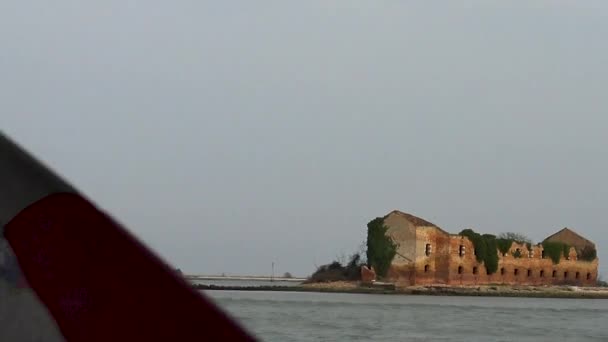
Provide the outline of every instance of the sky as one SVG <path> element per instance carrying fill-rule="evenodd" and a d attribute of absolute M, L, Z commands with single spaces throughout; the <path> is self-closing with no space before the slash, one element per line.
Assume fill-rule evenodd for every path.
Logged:
<path fill-rule="evenodd" d="M 360 250 L 369 220 L 397 209 L 423 217 L 454 234 L 467 227 L 486 233 L 521 232 L 538 242 L 566 225 L 598 244 L 601 274 L 608 275 L 608 238 L 606 234 L 608 147 L 608 67 L 608 1 L 505 1 L 257 1 L 4 1 L 0 2 L 0 129 L 68 180 L 175 267 L 192 274 L 268 274 L 288 272 L 301 277 L 313 272 L 315 267 Z"/>

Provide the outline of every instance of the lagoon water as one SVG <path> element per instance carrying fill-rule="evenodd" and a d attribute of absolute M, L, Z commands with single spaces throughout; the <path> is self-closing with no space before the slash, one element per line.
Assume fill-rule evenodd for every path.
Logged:
<path fill-rule="evenodd" d="M 418 296 L 288 292 L 206 291 L 204 293 L 224 309 L 260 340 L 272 342 L 303 341 L 475 341 L 483 342 L 504 341 L 586 341 L 608 341 L 608 300 L 511 298 Z"/>

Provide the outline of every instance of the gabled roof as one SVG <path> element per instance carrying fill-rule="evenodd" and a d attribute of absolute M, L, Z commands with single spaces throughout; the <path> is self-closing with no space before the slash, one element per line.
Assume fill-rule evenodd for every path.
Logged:
<path fill-rule="evenodd" d="M 583 247 L 586 245 L 595 247 L 594 243 L 577 233 L 567 227 L 566 227 L 548 237 L 543 241 L 557 241 L 567 243 L 576 247 Z"/>
<path fill-rule="evenodd" d="M 436 225 L 428 221 L 414 215 L 402 212 L 398 210 L 394 210 L 388 214 L 383 218 L 385 218 L 392 214 L 394 214 L 400 216 L 404 218 L 413 224 L 414 226 L 419 227 L 433 227 L 446 234 L 450 234 L 445 231 Z"/>

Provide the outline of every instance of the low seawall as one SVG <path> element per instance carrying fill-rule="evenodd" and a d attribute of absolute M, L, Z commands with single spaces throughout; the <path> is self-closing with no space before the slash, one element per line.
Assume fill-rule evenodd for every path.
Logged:
<path fill-rule="evenodd" d="M 608 288 L 587 288 L 568 286 L 546 286 L 541 287 L 527 286 L 506 286 L 502 285 L 492 286 L 474 286 L 470 287 L 462 286 L 455 287 L 451 286 L 419 286 L 390 289 L 379 287 L 366 287 L 353 283 L 348 284 L 341 282 L 340 284 L 326 283 L 309 284 L 292 286 L 229 286 L 207 285 L 194 285 L 195 289 L 204 290 L 260 291 L 314 292 L 347 293 L 378 294 L 409 295 L 452 296 L 476 296 L 501 297 L 558 298 L 601 299 L 608 299 Z"/>

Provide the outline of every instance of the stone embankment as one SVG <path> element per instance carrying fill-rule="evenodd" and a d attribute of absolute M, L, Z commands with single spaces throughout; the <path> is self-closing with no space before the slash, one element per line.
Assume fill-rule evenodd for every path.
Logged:
<path fill-rule="evenodd" d="M 514 297 L 557 298 L 583 298 L 608 299 L 608 288 L 581 287 L 571 286 L 520 286 L 498 285 L 485 285 L 483 286 L 418 286 L 408 287 L 400 289 L 402 293 L 422 295 L 472 296 Z"/>
<path fill-rule="evenodd" d="M 400 287 L 388 286 L 391 284 L 377 283 L 372 285 L 355 282 L 340 281 L 336 282 L 304 284 L 296 286 L 267 286 L 249 287 L 202 285 L 194 285 L 198 290 L 227 290 L 250 291 L 275 291 L 308 292 L 356 293 L 381 294 L 424 295 L 457 296 L 516 297 L 555 298 L 575 298 L 608 299 L 608 288 L 604 287 L 549 286 L 523 286 L 501 285 L 463 286 L 430 285 L 422 286 Z"/>

